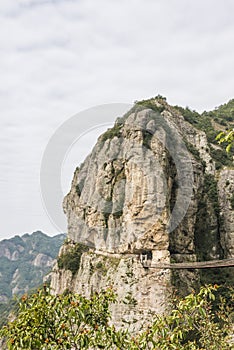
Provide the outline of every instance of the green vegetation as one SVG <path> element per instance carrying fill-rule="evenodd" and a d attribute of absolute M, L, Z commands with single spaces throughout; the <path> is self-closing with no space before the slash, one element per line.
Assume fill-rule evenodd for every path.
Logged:
<path fill-rule="evenodd" d="M 198 129 L 204 131 L 206 134 L 209 144 L 213 144 L 224 143 L 224 145 L 229 151 L 233 147 L 233 140 L 234 110 L 234 99 L 225 104 L 220 106 L 213 111 L 206 112 L 206 111 L 201 114 L 194 110 L 192 110 L 188 107 L 184 108 L 179 106 L 173 106 L 174 110 L 176 110 L 191 124 Z M 160 114 L 167 108 L 166 98 L 158 94 L 156 97 L 139 101 L 135 101 L 135 105 L 126 115 L 121 118 L 118 118 L 113 128 L 108 129 L 101 137 L 102 141 L 110 140 L 116 137 L 121 137 L 121 130 L 126 119 L 130 114 L 138 111 L 138 108 L 148 108 Z M 232 157 L 226 153 L 224 149 L 216 149 L 210 145 L 210 150 L 212 158 L 216 161 L 216 169 L 219 169 L 224 166 L 232 166 L 233 162 Z M 150 148 L 151 135 L 145 131 L 144 133 L 143 144 L 145 147 Z M 188 147 L 197 160 L 200 160 L 199 154 L 195 147 L 189 144 Z M 228 133 L 223 131 L 217 138 L 217 131 L 223 128 L 230 129 Z M 77 193 L 80 194 L 80 187 L 77 187 Z M 227 142 L 227 137 L 230 141 L 232 137 L 232 142 Z"/>
<path fill-rule="evenodd" d="M 228 133 L 223 132 L 219 134 L 217 139 L 217 130 L 221 130 L 224 125 L 229 128 L 233 125 L 234 121 L 234 100 L 231 100 L 226 104 L 217 108 L 213 111 L 200 114 L 197 112 L 188 108 L 189 107 L 184 108 L 179 106 L 174 106 L 174 109 L 178 110 L 182 114 L 186 121 L 192 124 L 196 128 L 205 132 L 209 143 L 218 145 L 218 139 L 219 143 L 226 142 L 225 145 L 229 151 L 231 148 L 230 143 L 228 147 L 226 136 L 227 138 Z M 216 149 L 210 145 L 210 153 L 212 157 L 216 163 L 216 169 L 220 169 L 224 166 L 232 166 L 233 164 L 232 157 L 226 153 L 224 149 Z M 215 121 L 216 125 L 213 125 Z"/>
<path fill-rule="evenodd" d="M 200 114 L 194 110 L 192 110 L 188 107 L 184 108 L 179 106 L 174 106 L 174 108 L 180 112 L 184 117 L 187 121 L 199 129 L 205 131 L 208 137 L 209 142 L 215 142 L 216 135 L 217 133 L 213 122 L 217 123 L 217 130 L 222 129 L 222 126 L 226 126 L 227 128 L 231 128 L 234 123 L 234 99 L 228 102 L 228 103 L 215 108 L 215 110 L 207 112 L 206 111 Z"/>
<path fill-rule="evenodd" d="M 105 259 L 103 256 L 103 261 L 101 261 L 97 262 L 97 263 L 93 268 L 94 271 L 98 271 L 99 272 L 104 276 L 106 276 L 106 275 L 108 271 L 108 259 Z"/>
<path fill-rule="evenodd" d="M 144 100 L 139 101 L 135 101 L 135 105 L 138 106 L 142 106 L 146 108 L 149 108 L 156 112 L 160 114 L 161 113 L 165 110 L 165 106 L 166 98 L 160 95 L 159 95 L 154 98 L 152 98 Z"/>
<path fill-rule="evenodd" d="M 149 349 L 202 350 L 206 349 L 213 350 L 231 350 L 232 346 L 229 341 L 232 335 L 234 295 L 233 289 L 227 289 L 226 294 L 230 302 L 224 297 L 218 295 L 219 286 L 207 286 L 201 288 L 197 294 L 192 293 L 183 299 L 175 299 L 172 304 L 172 311 L 166 315 L 158 315 L 154 317 L 151 324 L 133 337 L 127 330 L 121 329 L 116 330 L 114 326 L 110 326 L 110 305 L 116 302 L 116 296 L 111 289 L 93 294 L 90 299 L 68 292 L 59 296 L 51 295 L 47 286 L 30 296 L 24 295 L 20 302 L 17 317 L 0 331 L 0 336 L 4 338 L 9 350 L 35 349 L 40 350 L 91 349 L 108 349 L 145 350 Z"/>
<path fill-rule="evenodd" d="M 186 121 L 187 121 L 195 127 L 205 132 L 207 136 L 208 142 L 213 143 L 215 143 L 217 132 L 214 128 L 212 124 L 212 119 L 209 114 L 209 113 L 204 112 L 203 114 L 199 114 L 199 113 L 193 110 L 191 110 L 187 107 L 185 108 L 177 106 L 173 107 L 180 112 L 182 114 Z"/>
<path fill-rule="evenodd" d="M 216 140 L 218 140 L 219 144 L 223 144 L 222 143 L 226 144 L 226 152 L 229 153 L 234 147 L 234 128 L 225 132 L 222 132 L 217 135 Z"/>
<path fill-rule="evenodd" d="M 200 126 L 199 125 L 200 117 L 201 117 L 199 113 L 197 111 L 193 110 L 192 110 L 188 107 L 184 108 L 179 106 L 174 106 L 174 110 L 175 109 L 179 111 L 182 116 L 183 114 L 184 119 L 196 127 Z"/>
<path fill-rule="evenodd" d="M 80 264 L 81 255 L 89 250 L 89 248 L 83 244 L 79 243 L 75 243 L 71 245 L 71 243 L 68 243 L 66 252 L 62 253 L 57 259 L 58 267 L 61 269 L 69 270 L 74 274 L 78 271 Z"/>
<path fill-rule="evenodd" d="M 196 250 L 197 258 L 201 261 L 211 260 L 214 253 L 214 247 L 216 250 L 216 254 L 220 254 L 221 257 L 223 253 L 220 243 L 219 229 L 220 223 L 220 210 L 218 198 L 217 182 L 214 176 L 210 174 L 205 174 L 203 190 L 200 196 L 198 204 L 198 208 L 196 216 L 196 221 L 195 228 L 194 239 Z M 212 272 L 205 269 L 200 271 L 200 274 L 206 275 Z M 217 283 L 217 279 L 213 279 L 211 283 Z M 218 272 L 223 273 L 219 270 Z"/>
<path fill-rule="evenodd" d="M 211 116 L 211 117 L 215 119 L 215 121 L 222 125 L 227 125 L 227 126 L 234 123 L 234 99 L 231 99 L 229 102 L 222 105 L 214 109 L 216 110 L 207 113 Z"/>
<path fill-rule="evenodd" d="M 219 206 L 218 193 L 217 182 L 212 174 L 205 174 L 204 185 L 204 191 L 206 194 L 215 211 L 216 215 L 219 216 L 220 210 Z"/>
<path fill-rule="evenodd" d="M 137 300 L 133 297 L 131 292 L 128 292 L 124 300 L 123 301 L 124 304 L 135 306 L 137 305 Z"/>
<path fill-rule="evenodd" d="M 176 110 L 191 124 L 198 129 L 204 131 L 206 134 L 208 142 L 210 145 L 210 152 L 212 157 L 216 163 L 216 169 L 220 169 L 224 166 L 233 166 L 233 161 L 231 155 L 226 153 L 224 149 L 213 148 L 211 144 L 218 145 L 223 143 L 228 152 L 233 148 L 234 138 L 233 125 L 234 127 L 234 99 L 225 104 L 220 106 L 213 111 L 207 112 L 206 111 L 201 114 L 194 110 L 192 110 L 188 107 L 184 108 L 179 106 L 173 106 L 174 110 Z M 166 99 L 159 95 L 153 98 L 135 102 L 135 106 L 139 106 L 152 109 L 160 114 L 166 107 Z M 200 160 L 199 153 L 193 145 L 187 143 L 189 151 L 194 155 L 197 160 Z M 144 146 L 148 148 L 150 147 L 150 136 L 146 133 L 144 136 Z M 228 131 L 224 131 L 217 136 L 217 131 L 222 129 L 225 126 Z"/>
<path fill-rule="evenodd" d="M 120 259 L 115 257 L 108 256 L 103 256 L 99 257 L 100 260 L 95 263 L 92 264 L 92 273 L 97 272 L 101 274 L 102 276 L 106 276 L 109 270 L 111 270 L 116 269 L 120 261 Z"/>
<path fill-rule="evenodd" d="M 223 149 L 216 149 L 212 147 L 212 144 L 210 148 L 210 153 L 211 157 L 215 160 L 216 168 L 218 170 L 222 168 L 224 166 L 232 166 L 233 164 L 233 162 L 231 156 Z"/>
<path fill-rule="evenodd" d="M 197 161 L 202 162 L 199 152 L 195 146 L 189 142 L 184 138 L 184 140 L 183 140 L 185 144 L 187 149 L 194 157 Z"/>
<path fill-rule="evenodd" d="M 15 313 L 17 310 L 17 304 L 18 306 L 17 300 L 12 298 L 6 303 L 0 303 L 0 313 L 1 317 L 0 322 L 0 328 L 2 328 L 7 322 L 8 318 L 10 314 L 11 313 Z"/>
<path fill-rule="evenodd" d="M 111 140 L 112 139 L 115 137 L 121 137 L 121 134 L 122 124 L 121 124 L 117 122 L 116 122 L 113 128 L 109 128 L 103 135 L 102 133 L 101 140 L 103 142 L 104 142 L 109 139 Z"/>

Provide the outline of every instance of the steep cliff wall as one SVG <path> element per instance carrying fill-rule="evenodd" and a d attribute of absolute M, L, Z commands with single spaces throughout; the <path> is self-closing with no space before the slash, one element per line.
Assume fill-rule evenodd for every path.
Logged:
<path fill-rule="evenodd" d="M 133 109 L 122 118 L 117 119 L 115 126 L 99 137 L 98 141 L 92 152 L 81 166 L 75 171 L 70 192 L 64 199 L 64 208 L 68 221 L 68 242 L 61 248 L 59 260 L 52 277 L 52 287 L 55 293 L 60 293 L 67 288 L 87 295 L 111 284 L 119 296 L 119 303 L 113 308 L 113 317 L 116 324 L 135 319 L 135 327 L 139 328 L 152 312 L 161 312 L 165 310 L 172 286 L 176 286 L 183 294 L 200 284 L 200 273 L 195 270 L 183 270 L 171 273 L 168 269 L 145 269 L 142 264 L 142 259 L 148 259 L 153 263 L 190 261 L 216 259 L 233 256 L 233 209 L 229 202 L 234 183 L 234 173 L 232 169 L 218 171 L 212 153 L 213 148 L 207 140 L 206 133 L 196 128 L 186 121 L 179 110 L 168 105 L 164 99 L 154 99 L 136 104 Z M 79 260 L 75 270 L 70 271 L 64 262 L 80 243 L 89 247 L 89 251 L 79 251 Z"/>

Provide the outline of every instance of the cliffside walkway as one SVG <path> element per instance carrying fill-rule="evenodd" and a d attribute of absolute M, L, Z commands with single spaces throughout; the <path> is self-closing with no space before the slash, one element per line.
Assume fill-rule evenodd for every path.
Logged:
<path fill-rule="evenodd" d="M 145 255 L 144 254 L 145 259 L 143 258 L 142 260 L 142 255 L 134 254 L 120 254 L 112 253 L 101 251 L 95 250 L 95 254 L 104 256 L 109 257 L 117 258 L 121 259 L 122 258 L 139 257 L 141 263 L 144 268 L 163 269 L 195 269 L 216 268 L 233 267 L 234 265 L 234 258 L 231 258 L 219 260 L 214 260 L 198 262 L 193 262 L 173 263 L 167 263 L 169 264 L 161 263 L 159 262 L 158 264 L 152 263 L 152 259 L 147 259 Z"/>
<path fill-rule="evenodd" d="M 143 267 L 147 268 L 162 269 L 194 269 L 215 268 L 230 267 L 234 266 L 234 258 L 228 258 L 230 259 L 216 260 L 197 262 L 187 262 L 179 263 L 159 264 L 154 264 L 149 260 L 143 261 L 142 263 Z"/>

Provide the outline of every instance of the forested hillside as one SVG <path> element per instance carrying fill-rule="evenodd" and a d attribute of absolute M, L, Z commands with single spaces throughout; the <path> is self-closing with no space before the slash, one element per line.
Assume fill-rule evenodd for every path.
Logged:
<path fill-rule="evenodd" d="M 43 283 L 43 278 L 51 269 L 58 254 L 59 249 L 64 241 L 65 235 L 61 234 L 51 237 L 39 231 L 29 234 L 25 234 L 22 236 L 16 236 L 10 239 L 5 239 L 0 242 L 0 314 L 3 316 L 8 314 L 14 302 L 10 299 L 15 295 L 21 295 L 38 286 Z"/>

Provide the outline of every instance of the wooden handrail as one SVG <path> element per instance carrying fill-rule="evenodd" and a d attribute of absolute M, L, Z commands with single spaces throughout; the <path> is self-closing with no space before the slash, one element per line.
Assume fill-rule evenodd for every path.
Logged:
<path fill-rule="evenodd" d="M 213 268 L 230 267 L 234 266 L 234 258 L 228 258 L 230 259 L 216 260 L 197 262 L 187 262 L 179 263 L 157 264 L 153 264 L 151 260 L 144 261 L 142 264 L 145 268 L 166 269 L 196 269 Z"/>

